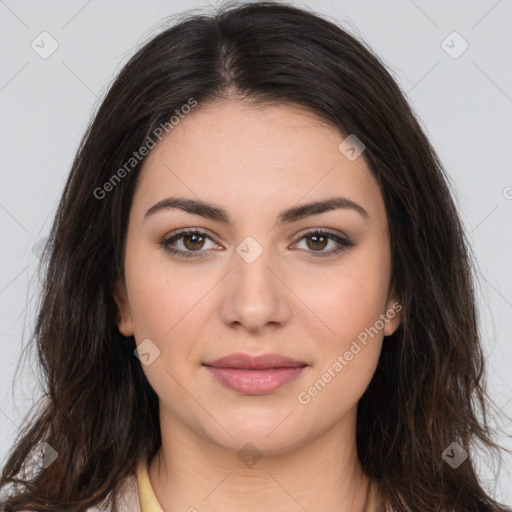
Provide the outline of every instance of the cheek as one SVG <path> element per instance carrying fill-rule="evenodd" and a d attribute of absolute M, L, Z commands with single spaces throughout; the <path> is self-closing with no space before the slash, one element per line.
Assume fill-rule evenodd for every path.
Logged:
<path fill-rule="evenodd" d="M 354 257 L 344 265 L 340 265 L 340 270 L 331 275 L 329 281 L 323 280 L 311 280 L 308 284 L 308 295 L 314 302 L 313 308 L 326 326 L 326 340 L 329 346 L 336 345 L 338 350 L 342 350 L 361 334 L 376 324 L 381 314 L 385 312 L 389 281 L 389 261 L 384 254 L 381 258 L 377 258 L 368 251 L 367 257 L 358 256 Z M 379 321 L 378 326 L 382 327 Z"/>
<path fill-rule="evenodd" d="M 309 281 L 310 288 L 309 297 L 315 297 L 314 310 L 318 311 L 324 325 L 322 337 L 316 336 L 317 344 L 317 354 L 314 367 L 307 382 L 308 388 L 304 389 L 303 404 L 309 400 L 316 415 L 327 414 L 325 410 L 331 410 L 333 415 L 337 417 L 343 414 L 356 404 L 370 383 L 378 363 L 382 344 L 384 323 L 380 316 L 385 313 L 390 273 L 390 255 L 385 246 L 379 244 L 379 248 L 373 245 L 345 260 L 329 283 L 313 280 Z M 332 408 L 334 402 L 336 407 Z"/>
<path fill-rule="evenodd" d="M 141 250 L 132 250 L 125 263 L 126 281 L 129 294 L 134 334 L 137 346 L 148 339 L 157 347 L 159 354 L 147 365 L 141 366 L 151 386 L 159 397 L 166 397 L 165 400 L 177 407 L 189 398 L 187 392 L 179 383 L 190 379 L 188 372 L 192 369 L 191 362 L 195 358 L 194 349 L 196 340 L 201 338 L 200 333 L 206 300 L 201 300 L 211 287 L 211 283 L 202 283 L 193 277 L 193 273 L 179 272 L 163 258 L 157 257 Z M 152 354 L 156 354 L 155 349 L 151 349 Z"/>
<path fill-rule="evenodd" d="M 344 281 L 342 285 L 324 306 L 326 312 L 325 322 L 334 333 L 328 331 L 328 336 L 319 342 L 315 368 L 315 377 L 327 383 L 334 393 L 339 392 L 351 403 L 358 399 L 370 382 L 378 362 L 383 336 L 380 324 L 376 325 L 381 313 L 381 305 L 385 298 L 384 294 L 379 294 L 373 286 L 354 280 Z"/>
<path fill-rule="evenodd" d="M 167 345 L 166 341 L 180 325 L 188 321 L 187 311 L 191 311 L 196 300 L 196 287 L 182 278 L 180 273 L 172 272 L 172 267 L 165 259 L 165 255 L 160 254 L 160 249 L 139 249 L 135 244 L 131 247 L 127 247 L 127 258 L 125 264 L 126 279 L 134 332 L 137 343 L 148 337 L 161 348 Z"/>
<path fill-rule="evenodd" d="M 382 344 L 384 323 L 380 316 L 385 312 L 385 305 L 388 288 L 386 265 L 363 264 L 364 260 L 359 260 L 358 265 L 350 265 L 337 274 L 336 281 L 332 280 L 327 291 L 323 292 L 315 286 L 310 295 L 316 297 L 315 309 L 322 312 L 321 320 L 329 329 L 322 329 L 323 336 L 316 336 L 317 344 L 314 365 L 301 395 L 297 397 L 300 403 L 308 407 L 307 411 L 315 418 L 328 417 L 333 421 L 338 420 L 357 403 L 370 383 L 378 363 Z"/>
<path fill-rule="evenodd" d="M 349 343 L 350 349 L 345 351 L 340 350 L 327 359 L 324 364 L 320 363 L 317 368 L 306 381 L 304 387 L 297 396 L 297 401 L 304 410 L 306 421 L 330 424 L 338 421 L 354 408 L 368 387 L 373 376 L 378 362 L 382 341 L 382 337 L 376 337 L 366 346 L 358 342 L 354 345 Z"/>

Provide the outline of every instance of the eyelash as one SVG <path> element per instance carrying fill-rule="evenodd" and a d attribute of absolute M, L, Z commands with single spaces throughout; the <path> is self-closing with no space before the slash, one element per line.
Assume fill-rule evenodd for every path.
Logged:
<path fill-rule="evenodd" d="M 338 247 L 327 252 L 315 251 L 308 251 L 318 255 L 313 257 L 325 257 L 340 253 L 354 246 L 356 244 L 348 239 L 327 231 L 318 229 L 314 229 L 303 234 L 299 239 L 297 243 L 305 238 L 315 236 L 323 236 L 338 243 Z M 190 230 L 184 230 L 162 240 L 160 245 L 170 254 L 185 258 L 201 258 L 200 253 L 205 252 L 204 250 L 192 251 L 184 251 L 172 248 L 168 245 L 178 240 L 184 236 L 196 234 L 207 238 L 213 241 L 211 237 L 205 232 L 198 229 L 192 229 Z"/>

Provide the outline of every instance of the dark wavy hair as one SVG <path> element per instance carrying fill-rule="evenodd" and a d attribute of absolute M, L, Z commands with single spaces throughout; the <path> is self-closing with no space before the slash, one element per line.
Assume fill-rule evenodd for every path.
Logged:
<path fill-rule="evenodd" d="M 357 450 L 364 472 L 380 482 L 386 511 L 506 511 L 484 489 L 475 470 L 474 448 L 497 449 L 487 417 L 491 403 L 484 389 L 484 359 L 477 326 L 473 265 L 468 243 L 449 188 L 447 175 L 400 88 L 370 48 L 333 23 L 307 10 L 275 2 L 255 2 L 223 5 L 212 14 L 188 12 L 144 44 L 118 73 L 85 133 L 73 163 L 43 255 L 44 281 L 32 343 L 36 348 L 45 386 L 43 399 L 20 432 L 4 466 L 0 486 L 16 489 L 6 495 L 2 510 L 77 511 L 103 502 L 116 512 L 122 479 L 134 474 L 140 461 L 150 461 L 161 445 L 158 399 L 134 354 L 135 340 L 119 334 L 113 288 L 118 277 L 124 283 L 124 248 L 129 210 L 144 158 L 112 185 L 109 195 L 102 200 L 97 193 L 158 128 L 193 97 L 199 104 L 234 97 L 254 105 L 295 105 L 312 112 L 344 134 L 355 134 L 366 146 L 363 157 L 380 184 L 388 216 L 392 257 L 392 279 L 403 307 L 401 325 L 393 335 L 385 338 L 376 373 L 358 405 Z M 42 441 L 58 452 L 58 458 L 46 468 L 27 474 L 26 463 Z M 466 450 L 470 457 L 455 470 L 441 456 L 453 441 Z"/>

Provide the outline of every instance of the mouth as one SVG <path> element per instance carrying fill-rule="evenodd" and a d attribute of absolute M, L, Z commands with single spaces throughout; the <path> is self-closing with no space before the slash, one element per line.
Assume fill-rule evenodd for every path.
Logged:
<path fill-rule="evenodd" d="M 276 390 L 299 377 L 308 364 L 279 354 L 266 354 L 254 357 L 246 354 L 237 353 L 229 355 L 208 363 L 202 363 L 220 383 L 233 390 L 250 395 L 263 395 Z"/>

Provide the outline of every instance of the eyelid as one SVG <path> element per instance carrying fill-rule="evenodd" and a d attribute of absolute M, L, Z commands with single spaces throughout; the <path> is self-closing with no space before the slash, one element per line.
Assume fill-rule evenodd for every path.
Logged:
<path fill-rule="evenodd" d="M 299 239 L 309 234 L 319 233 L 332 235 L 340 238 L 347 242 L 351 240 L 349 238 L 347 235 L 340 231 L 329 228 L 317 227 L 312 228 L 307 228 L 296 235 L 298 240 Z"/>
<path fill-rule="evenodd" d="M 178 249 L 171 249 L 168 245 L 171 241 L 178 240 L 184 236 L 190 234 L 196 234 L 204 237 L 210 240 L 215 244 L 219 245 L 215 240 L 213 236 L 209 234 L 209 232 L 201 228 L 192 227 L 190 228 L 183 228 L 164 236 L 160 243 L 160 244 L 164 249 L 172 254 L 183 255 L 183 254 L 191 256 L 184 256 L 187 257 L 195 257 L 194 254 L 198 254 L 208 252 L 204 250 L 192 251 L 185 251 Z"/>
<path fill-rule="evenodd" d="M 214 241 L 214 236 L 209 233 L 208 230 L 202 228 L 196 227 L 190 227 L 188 228 L 182 228 L 174 231 L 164 236 L 164 239 L 167 240 L 178 237 L 179 235 L 194 234 L 199 234 L 207 237 Z"/>

